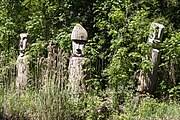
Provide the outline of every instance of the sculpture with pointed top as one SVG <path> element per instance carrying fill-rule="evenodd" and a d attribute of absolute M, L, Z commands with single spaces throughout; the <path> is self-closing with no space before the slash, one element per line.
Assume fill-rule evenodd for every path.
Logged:
<path fill-rule="evenodd" d="M 83 80 L 85 75 L 84 75 L 83 71 L 83 67 L 82 63 L 85 62 L 86 58 L 84 58 L 84 48 L 87 41 L 87 36 L 88 38 L 87 31 L 79 24 L 77 24 L 74 28 L 72 32 L 71 38 L 72 40 L 72 57 L 70 58 L 69 67 L 69 88 L 71 92 L 74 96 L 78 95 L 79 92 L 83 90 Z"/>

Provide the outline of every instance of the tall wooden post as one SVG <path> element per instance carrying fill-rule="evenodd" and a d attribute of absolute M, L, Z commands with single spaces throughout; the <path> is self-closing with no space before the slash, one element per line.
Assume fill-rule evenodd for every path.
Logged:
<path fill-rule="evenodd" d="M 16 62 L 17 71 L 18 73 L 17 72 L 16 82 L 16 86 L 19 90 L 20 89 L 26 86 L 28 78 L 29 65 L 28 64 L 28 57 L 29 56 L 25 55 L 25 50 L 27 46 L 28 38 L 27 39 L 28 35 L 27 33 L 21 33 L 20 36 L 21 40 L 20 38 L 19 48 L 20 54 L 17 59 Z"/>
<path fill-rule="evenodd" d="M 153 65 L 153 67 L 151 71 L 147 73 L 143 73 L 142 71 L 140 72 L 139 81 L 140 84 L 138 86 L 138 91 L 141 92 L 146 92 L 146 91 L 150 93 L 152 93 L 156 90 L 157 84 L 157 73 L 158 69 L 159 61 L 160 54 L 159 49 L 158 47 L 160 42 L 162 42 L 163 31 L 164 27 L 162 24 L 156 23 L 152 23 L 151 26 L 150 31 L 150 35 L 149 35 L 147 43 L 150 45 L 151 49 L 151 53 L 148 57 L 147 55 L 147 59 L 151 61 Z"/>
<path fill-rule="evenodd" d="M 83 82 L 84 76 L 82 63 L 85 62 L 86 58 L 84 58 L 84 48 L 85 44 L 87 41 L 87 36 L 88 38 L 87 31 L 79 24 L 77 24 L 74 28 L 72 32 L 71 38 L 72 40 L 72 57 L 70 58 L 69 67 L 69 88 L 71 92 L 73 95 L 77 95 L 82 89 L 83 91 Z"/>

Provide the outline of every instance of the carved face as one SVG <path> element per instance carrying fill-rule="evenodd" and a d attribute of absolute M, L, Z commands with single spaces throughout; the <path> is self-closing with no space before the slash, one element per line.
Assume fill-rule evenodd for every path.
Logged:
<path fill-rule="evenodd" d="M 157 43 L 161 42 L 162 35 L 162 31 L 164 27 L 162 24 L 156 23 L 152 23 L 150 30 L 150 34 L 148 39 L 148 43 Z"/>
<path fill-rule="evenodd" d="M 28 33 L 21 33 L 20 36 L 21 39 L 20 40 L 19 47 L 20 53 L 24 53 L 26 48 L 28 39 L 27 40 Z"/>
<path fill-rule="evenodd" d="M 84 54 L 84 48 L 85 42 L 83 41 L 73 41 L 73 54 L 77 56 L 83 56 Z"/>

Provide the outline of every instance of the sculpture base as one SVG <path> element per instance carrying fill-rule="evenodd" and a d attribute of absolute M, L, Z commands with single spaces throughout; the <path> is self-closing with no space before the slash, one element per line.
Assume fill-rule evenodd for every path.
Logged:
<path fill-rule="evenodd" d="M 28 74 L 29 68 L 28 63 L 27 56 L 23 56 L 19 55 L 16 62 L 17 71 L 18 71 L 16 79 L 16 87 L 19 89 L 24 88 L 27 84 L 28 78 Z"/>
<path fill-rule="evenodd" d="M 69 88 L 70 92 L 74 95 L 76 95 L 82 91 L 84 87 L 83 82 L 83 80 L 85 76 L 83 72 L 83 63 L 85 62 L 86 58 L 82 57 L 73 57 L 70 59 L 69 66 Z"/>

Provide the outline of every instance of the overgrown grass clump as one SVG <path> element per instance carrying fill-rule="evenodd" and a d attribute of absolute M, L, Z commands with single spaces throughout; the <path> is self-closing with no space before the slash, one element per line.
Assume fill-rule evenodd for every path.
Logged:
<path fill-rule="evenodd" d="M 125 114 L 123 114 L 122 113 L 121 118 L 128 119 L 144 119 L 148 120 L 157 119 L 175 119 L 175 120 L 180 118 L 179 109 L 180 111 L 180 104 L 179 104 L 176 102 L 168 102 L 158 101 L 157 99 L 147 96 L 137 96 L 139 97 L 135 97 L 133 100 L 129 101 L 129 100 L 127 101 L 125 106 L 123 107 L 125 108 L 124 111 Z"/>
<path fill-rule="evenodd" d="M 70 94 L 66 91 L 58 91 L 58 88 L 54 86 L 50 86 L 47 90 L 43 89 L 37 90 L 28 89 L 19 91 L 13 88 L 11 88 L 6 92 L 1 91 L 0 98 L 0 108 L 2 116 L 7 119 L 18 120 L 53 120 L 55 119 L 60 120 L 64 119 L 71 120 L 112 120 L 120 120 L 138 119 L 142 120 L 147 119 L 145 120 L 160 119 L 169 119 L 176 120 L 180 119 L 180 104 L 177 102 L 163 102 L 151 97 L 148 95 L 135 95 L 132 97 L 127 97 L 124 103 L 116 107 L 113 100 L 113 93 L 102 92 L 99 96 L 88 93 L 84 93 L 80 95 L 77 101 L 72 98 Z"/>
<path fill-rule="evenodd" d="M 30 89 L 18 91 L 15 89 L 8 90 L 6 93 L 1 96 L 2 100 L 1 101 L 1 109 L 3 113 L 4 116 L 7 116 L 12 119 L 48 119 L 46 120 L 55 119 L 64 119 L 71 118 L 71 114 L 73 113 L 74 108 L 69 95 L 66 91 L 63 91 L 59 92 L 57 88 L 52 87 L 48 90 L 46 91 L 42 89 L 43 90 L 34 90 Z"/>

